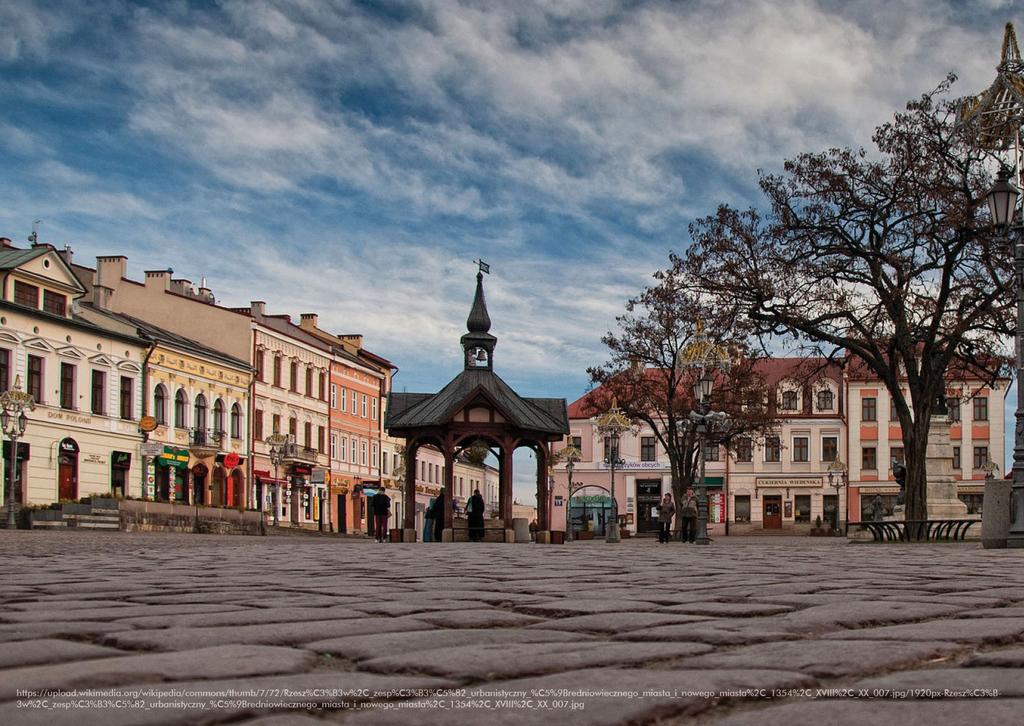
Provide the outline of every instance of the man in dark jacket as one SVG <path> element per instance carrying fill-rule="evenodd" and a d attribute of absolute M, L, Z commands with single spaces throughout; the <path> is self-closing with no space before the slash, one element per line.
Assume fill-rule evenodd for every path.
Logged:
<path fill-rule="evenodd" d="M 384 489 L 380 488 L 371 500 L 371 506 L 374 518 L 374 529 L 377 543 L 381 543 L 387 541 L 388 531 L 388 522 L 390 514 L 391 502 L 390 497 L 387 496 Z"/>
<path fill-rule="evenodd" d="M 446 493 L 443 488 L 435 500 L 433 512 L 434 534 L 433 542 L 442 542 L 442 533 L 445 526 L 445 499 Z"/>

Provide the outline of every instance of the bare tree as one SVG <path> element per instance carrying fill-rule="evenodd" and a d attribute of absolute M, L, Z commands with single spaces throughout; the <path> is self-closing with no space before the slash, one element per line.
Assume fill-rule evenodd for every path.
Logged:
<path fill-rule="evenodd" d="M 877 129 L 873 138 L 878 153 L 840 149 L 802 154 L 786 162 L 780 175 L 761 174 L 760 185 L 768 201 L 766 212 L 725 207 L 690 226 L 694 243 L 685 256 L 674 258 L 676 272 L 715 299 L 716 304 L 747 321 L 762 340 L 790 335 L 806 354 L 862 364 L 886 386 L 898 414 L 906 456 L 906 518 L 927 518 L 925 455 L 931 413 L 943 409 L 948 375 L 973 375 L 990 384 L 1004 372 L 1000 337 L 1013 333 L 1013 311 L 1011 259 L 992 238 L 986 217 L 979 212 L 991 181 L 984 156 L 957 121 L 958 102 L 947 99 L 952 77 Z"/>
<path fill-rule="evenodd" d="M 696 375 L 682 364 L 684 353 L 699 337 L 728 350 L 731 363 L 729 374 L 718 373 L 711 406 L 730 415 L 729 424 L 714 433 L 712 441 L 728 445 L 742 435 L 759 439 L 772 425 L 764 380 L 757 370 L 757 361 L 746 344 L 745 331 L 728 315 L 700 303 L 699 297 L 687 293 L 677 270 L 655 272 L 656 283 L 626 304 L 626 314 L 617 318 L 618 330 L 607 334 L 601 339 L 610 351 L 609 361 L 588 371 L 596 388 L 586 397 L 584 415 L 596 415 L 606 410 L 614 399 L 629 418 L 647 425 L 666 453 L 670 464 L 674 497 L 679 502 L 687 486 L 693 485 L 698 470 L 699 442 L 688 416 L 696 407 L 693 386 Z M 677 519 L 677 532 L 682 521 Z"/>

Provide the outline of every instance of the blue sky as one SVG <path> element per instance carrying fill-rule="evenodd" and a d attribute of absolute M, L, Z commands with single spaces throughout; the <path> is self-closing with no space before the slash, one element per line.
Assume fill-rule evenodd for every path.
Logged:
<path fill-rule="evenodd" d="M 586 387 L 585 368 L 603 359 L 599 337 L 673 250 L 687 246 L 686 223 L 721 203 L 759 204 L 755 174 L 802 150 L 869 142 L 872 127 L 954 70 L 960 92 L 979 91 L 993 80 L 1004 23 L 1013 19 L 1009 2 L 830 2 L 589 0 L 493 2 L 254 0 L 220 3 L 4 0 L 0 7 L 0 233 L 23 243 L 34 219 L 42 219 L 41 240 L 73 247 L 80 262 L 102 254 L 127 254 L 131 273 L 166 265 L 193 282 L 205 276 L 220 301 L 232 306 L 263 298 L 274 313 L 317 311 L 328 330 L 364 333 L 367 346 L 399 364 L 398 389 L 436 390 L 460 368 L 458 342 L 473 293 L 474 259 L 481 256 L 493 266 L 487 285 L 499 374 L 526 395 L 577 397 Z"/>

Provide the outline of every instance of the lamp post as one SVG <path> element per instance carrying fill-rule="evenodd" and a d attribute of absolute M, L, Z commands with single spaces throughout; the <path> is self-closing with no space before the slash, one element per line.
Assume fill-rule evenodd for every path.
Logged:
<path fill-rule="evenodd" d="M 834 486 L 836 494 L 836 503 L 833 520 L 833 531 L 839 532 L 840 487 L 848 487 L 848 471 L 846 466 L 838 457 L 828 466 L 828 478 L 829 486 Z M 846 512 L 848 517 L 848 504 L 847 502 Z"/>
<path fill-rule="evenodd" d="M 606 457 L 610 470 L 610 491 L 612 502 L 612 521 L 606 525 L 606 543 L 616 543 L 620 541 L 618 518 L 617 500 L 615 492 L 615 467 L 625 463 L 618 456 L 618 446 L 622 434 L 631 428 L 630 420 L 624 416 L 613 397 L 611 408 L 597 420 L 597 431 L 608 438 L 610 444 L 606 453 Z"/>
<path fill-rule="evenodd" d="M 0 394 L 0 425 L 10 442 L 10 464 L 6 492 L 8 515 L 8 528 L 12 529 L 16 528 L 15 493 L 14 488 L 17 484 L 18 458 L 18 439 L 23 436 L 27 427 L 27 419 L 26 410 L 35 410 L 35 401 L 32 395 L 21 390 L 20 376 L 16 376 L 13 388 Z"/>
<path fill-rule="evenodd" d="M 272 500 L 273 512 L 273 522 L 274 526 L 279 526 L 280 508 L 280 467 L 282 463 L 285 445 L 289 440 L 285 434 L 275 433 L 267 437 L 266 442 L 269 447 L 269 456 L 275 472 L 275 480 Z"/>
<path fill-rule="evenodd" d="M 728 421 L 726 413 L 710 411 L 710 397 L 713 390 L 713 378 L 710 370 L 701 367 L 699 376 L 694 385 L 694 396 L 697 403 L 697 410 L 690 413 L 689 417 L 699 437 L 699 454 L 698 519 L 695 543 L 704 545 L 711 544 L 707 529 L 709 509 L 706 487 L 705 449 L 708 443 L 709 436 L 715 425 L 721 425 Z"/>
<path fill-rule="evenodd" d="M 1007 540 L 1007 547 L 1024 548 L 1024 387 L 1022 377 L 1024 370 L 1024 229 L 1019 221 L 1015 221 L 1015 214 L 1020 192 L 1009 180 L 1011 171 L 1004 166 L 998 172 L 996 182 L 986 196 L 993 224 L 998 228 L 1006 231 L 1014 253 L 1014 271 L 1016 286 L 1017 315 L 1015 332 L 1017 400 L 1015 416 L 1016 421 L 1011 479 L 1012 479 L 1010 505 L 1012 519 Z"/>
<path fill-rule="evenodd" d="M 565 505 L 565 541 L 568 542 L 572 541 L 571 515 L 570 515 L 573 490 L 573 482 L 572 478 L 575 464 L 581 457 L 579 450 L 573 446 L 570 439 L 566 447 L 561 451 L 561 455 L 565 462 L 565 468 L 567 475 L 567 493 Z"/>

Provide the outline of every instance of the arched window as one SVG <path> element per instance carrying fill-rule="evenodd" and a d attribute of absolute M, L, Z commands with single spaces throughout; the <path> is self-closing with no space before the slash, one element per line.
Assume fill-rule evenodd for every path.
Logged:
<path fill-rule="evenodd" d="M 231 406 L 230 431 L 231 438 L 236 439 L 242 438 L 241 429 L 241 420 L 242 416 L 241 412 L 241 408 L 237 402 Z"/>
<path fill-rule="evenodd" d="M 162 384 L 158 384 L 154 391 L 154 404 L 153 415 L 159 425 L 165 425 L 167 422 L 167 393 L 165 388 Z"/>
<path fill-rule="evenodd" d="M 213 409 L 213 430 L 218 433 L 219 433 L 224 431 L 224 405 L 222 400 L 218 398 L 215 402 Z"/>
<path fill-rule="evenodd" d="M 175 399 L 174 420 L 176 428 L 185 428 L 187 425 L 187 397 L 183 389 L 179 389 L 176 394 Z"/>
<path fill-rule="evenodd" d="M 202 430 L 206 428 L 207 403 L 204 394 L 200 394 L 195 398 L 194 409 L 194 418 L 193 425 L 196 430 Z"/>

